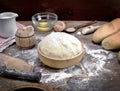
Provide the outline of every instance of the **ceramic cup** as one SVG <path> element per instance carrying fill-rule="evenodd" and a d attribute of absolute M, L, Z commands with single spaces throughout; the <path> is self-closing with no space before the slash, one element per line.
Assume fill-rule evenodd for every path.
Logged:
<path fill-rule="evenodd" d="M 2 12 L 4 13 L 0 13 L 0 36 L 3 37 L 7 38 L 10 37 L 14 36 L 17 30 L 16 20 L 15 20 L 17 16 L 18 18 L 18 14 L 11 12 Z"/>

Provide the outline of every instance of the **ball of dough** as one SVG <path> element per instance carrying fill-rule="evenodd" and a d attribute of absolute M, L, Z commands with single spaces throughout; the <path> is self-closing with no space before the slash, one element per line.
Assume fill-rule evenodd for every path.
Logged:
<path fill-rule="evenodd" d="M 49 57 L 59 59 L 68 59 L 72 58 L 76 56 L 82 52 L 82 43 L 75 37 L 69 34 L 61 32 L 54 32 L 50 34 L 43 38 L 41 42 L 40 43 L 40 49 L 42 53 Z"/>

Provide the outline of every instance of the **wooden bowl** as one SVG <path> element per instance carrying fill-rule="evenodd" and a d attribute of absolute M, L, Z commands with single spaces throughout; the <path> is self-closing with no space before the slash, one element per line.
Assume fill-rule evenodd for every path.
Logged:
<path fill-rule="evenodd" d="M 82 45 L 82 50 L 79 54 L 72 58 L 68 59 L 58 59 L 49 57 L 42 53 L 39 46 L 41 45 L 39 44 L 38 43 L 37 52 L 38 50 L 38 55 L 41 61 L 46 65 L 53 68 L 64 68 L 72 66 L 76 64 L 81 61 L 85 53 L 85 51 Z"/>

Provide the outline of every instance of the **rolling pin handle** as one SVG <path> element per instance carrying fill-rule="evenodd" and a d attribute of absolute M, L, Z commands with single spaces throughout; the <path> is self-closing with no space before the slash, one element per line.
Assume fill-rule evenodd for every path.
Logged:
<path fill-rule="evenodd" d="M 41 73 L 39 72 L 27 73 L 29 72 L 18 72 L 14 70 L 10 70 L 6 69 L 6 66 L 1 66 L 0 69 L 0 76 L 8 78 L 16 79 L 20 80 L 24 80 L 32 82 L 39 82 L 41 78 Z"/>

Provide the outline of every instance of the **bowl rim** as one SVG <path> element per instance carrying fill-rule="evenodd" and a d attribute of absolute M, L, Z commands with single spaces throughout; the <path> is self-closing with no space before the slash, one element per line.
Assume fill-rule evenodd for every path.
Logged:
<path fill-rule="evenodd" d="M 35 20 L 36 22 L 35 17 L 36 15 L 47 14 L 51 14 L 55 16 L 55 20 L 52 21 L 57 21 L 58 19 L 58 15 L 56 13 L 48 12 L 40 12 L 38 13 L 37 13 L 33 15 L 32 16 L 32 20 Z"/>
<path fill-rule="evenodd" d="M 71 58 L 62 59 L 58 58 L 53 58 L 48 56 L 43 53 L 42 54 L 42 50 L 41 52 L 39 45 L 40 47 L 40 43 L 38 44 L 37 49 L 37 50 L 39 54 L 38 55 L 40 54 L 41 55 L 47 58 L 52 60 L 63 61 L 68 60 L 72 60 L 76 58 L 84 53 L 85 53 L 85 47 L 84 49 L 83 45 L 81 41 L 81 47 L 82 45 L 81 49 L 82 48 L 80 52 L 76 55 Z"/>

